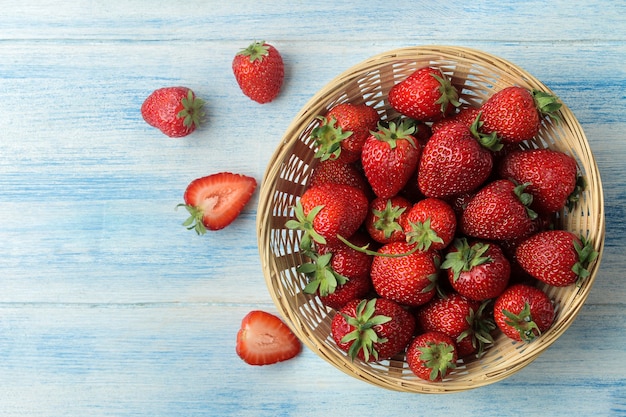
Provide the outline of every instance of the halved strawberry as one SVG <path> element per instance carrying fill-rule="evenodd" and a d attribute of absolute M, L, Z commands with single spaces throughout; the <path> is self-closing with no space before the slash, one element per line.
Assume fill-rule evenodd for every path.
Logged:
<path fill-rule="evenodd" d="M 255 310 L 248 313 L 242 320 L 241 327 L 237 333 L 236 352 L 240 358 L 250 365 L 267 365 L 272 364 L 290 359 L 296 356 L 301 350 L 301 343 L 289 328 L 281 319 L 274 315 L 264 311 L 259 310 Z"/>
<path fill-rule="evenodd" d="M 182 224 L 190 230 L 194 229 L 198 235 L 204 234 L 207 230 L 219 230 L 233 222 L 250 199 L 257 186 L 257 182 L 253 177 L 227 172 L 221 172 L 193 180 L 188 186 L 184 194 L 184 203 L 177 206 L 184 206 L 191 216 Z"/>

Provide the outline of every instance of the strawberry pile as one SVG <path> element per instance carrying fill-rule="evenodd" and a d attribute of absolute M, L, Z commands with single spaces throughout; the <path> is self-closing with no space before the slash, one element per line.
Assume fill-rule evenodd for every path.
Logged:
<path fill-rule="evenodd" d="M 306 260 L 297 270 L 308 278 L 304 290 L 335 311 L 331 325 L 332 339 L 350 358 L 370 362 L 403 356 L 415 375 L 429 381 L 441 381 L 456 367 L 458 360 L 480 357 L 500 332 L 515 341 L 530 342 L 552 326 L 557 308 L 539 283 L 560 287 L 582 285 L 597 254 L 586 238 L 558 228 L 558 218 L 567 210 L 573 210 L 585 186 L 575 159 L 562 151 L 539 148 L 533 143 L 546 116 L 554 118 L 561 105 L 554 96 L 514 85 L 491 95 L 479 108 L 461 102 L 458 90 L 441 70 L 426 66 L 391 88 L 386 101 L 400 116 L 390 121 L 368 104 L 340 103 L 318 118 L 318 124 L 310 133 L 315 142 L 317 163 L 286 227 L 300 233 L 299 247 Z"/>

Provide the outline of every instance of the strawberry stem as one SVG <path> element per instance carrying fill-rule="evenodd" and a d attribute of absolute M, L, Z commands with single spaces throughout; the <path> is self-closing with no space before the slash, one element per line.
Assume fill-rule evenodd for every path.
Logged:
<path fill-rule="evenodd" d="M 311 131 L 311 138 L 314 139 L 318 147 L 317 151 L 315 152 L 314 157 L 324 161 L 329 159 L 336 160 L 341 155 L 341 142 L 351 136 L 353 132 L 351 131 L 343 131 L 341 127 L 336 126 L 336 119 L 334 118 L 328 119 L 322 116 L 318 116 L 318 118 L 322 123 Z"/>
<path fill-rule="evenodd" d="M 184 226 L 189 230 L 195 230 L 198 235 L 202 235 L 206 233 L 206 228 L 203 222 L 203 212 L 202 210 L 191 205 L 181 203 L 176 206 L 176 209 L 181 206 L 185 207 L 190 215 L 182 224 Z"/>
<path fill-rule="evenodd" d="M 355 250 L 372 256 L 376 256 L 392 258 L 397 258 L 407 256 L 418 251 L 419 249 L 417 245 L 413 246 L 413 248 L 409 251 L 404 253 L 394 254 L 382 253 L 375 251 L 369 250 L 369 243 L 363 246 L 359 246 L 355 245 L 342 236 L 337 234 L 338 239 L 349 247 Z"/>
<path fill-rule="evenodd" d="M 376 326 L 392 321 L 390 317 L 382 315 L 378 315 L 374 316 L 375 311 L 376 299 L 363 300 L 357 305 L 355 317 L 350 316 L 344 313 L 341 313 L 348 324 L 354 327 L 354 330 L 346 334 L 340 341 L 343 343 L 353 342 L 348 351 L 349 356 L 353 360 L 357 357 L 358 352 L 362 350 L 365 361 L 369 361 L 370 354 L 376 359 L 378 359 L 378 353 L 372 344 L 377 343 L 384 343 L 388 340 L 384 338 L 380 338 L 373 328 Z"/>
<path fill-rule="evenodd" d="M 248 56 L 251 63 L 257 60 L 262 61 L 265 56 L 269 55 L 269 46 L 265 45 L 265 41 L 255 41 L 247 47 L 238 52 L 238 55 Z"/>

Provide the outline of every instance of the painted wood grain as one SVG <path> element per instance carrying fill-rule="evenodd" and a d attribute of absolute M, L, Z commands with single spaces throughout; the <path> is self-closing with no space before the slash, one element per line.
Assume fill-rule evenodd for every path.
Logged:
<path fill-rule="evenodd" d="M 519 415 L 521 399 L 527 416 L 626 416 L 626 329 L 624 323 L 624 188 L 626 73 L 626 2 L 540 1 L 429 2 L 425 1 L 377 2 L 318 2 L 266 0 L 253 3 L 193 2 L 184 6 L 175 2 L 0 2 L 0 325 L 0 415 L 5 416 L 350 416 L 371 411 L 372 403 L 395 416 L 410 410 L 414 415 Z M 306 349 L 293 361 L 261 368 L 247 366 L 235 356 L 234 339 L 241 317 L 254 308 L 275 311 L 265 285 L 258 255 L 255 225 L 257 194 L 236 222 L 224 230 L 199 237 L 180 226 L 186 214 L 175 209 L 188 182 L 195 177 L 227 169 L 261 178 L 287 125 L 309 98 L 341 72 L 375 54 L 402 46 L 448 44 L 477 48 L 500 56 L 526 69 L 555 91 L 579 118 L 599 166 L 604 186 L 607 238 L 601 269 L 586 305 L 564 335 L 532 364 L 498 384 L 451 396 L 423 396 L 384 391 L 343 374 Z M 138 111 L 143 99 L 158 86 L 186 84 L 207 100 L 207 125 L 186 139 L 168 139 L 144 123 Z M 256 105 L 240 93 L 229 69 L 234 52 L 261 37 L 277 45 L 288 67 L 281 97 L 268 105 Z"/>

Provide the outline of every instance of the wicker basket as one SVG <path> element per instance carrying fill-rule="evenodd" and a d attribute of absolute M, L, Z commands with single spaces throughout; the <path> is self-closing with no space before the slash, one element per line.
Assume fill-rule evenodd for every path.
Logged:
<path fill-rule="evenodd" d="M 419 379 L 412 373 L 402 356 L 374 363 L 353 362 L 338 348 L 330 335 L 330 325 L 334 311 L 323 306 L 317 297 L 302 292 L 307 278 L 295 271 L 303 261 L 298 249 L 300 234 L 285 227 L 286 221 L 293 217 L 293 207 L 305 189 L 316 162 L 314 158 L 314 144 L 310 137 L 311 130 L 319 123 L 315 116 L 323 115 L 333 106 L 341 102 L 366 103 L 376 108 L 384 119 L 399 116 L 388 104 L 387 95 L 391 87 L 420 67 L 436 66 L 449 76 L 460 91 L 462 101 L 478 106 L 495 92 L 513 84 L 550 92 L 548 88 L 530 74 L 503 59 L 472 49 L 444 46 L 423 46 L 398 49 L 375 56 L 341 74 L 315 95 L 298 114 L 286 131 L 268 166 L 260 191 L 257 222 L 259 251 L 267 285 L 273 300 L 286 322 L 303 343 L 335 367 L 356 378 L 392 390 L 422 393 L 442 393 L 463 391 L 500 381 L 526 366 L 553 343 L 572 323 L 587 297 L 596 278 L 604 243 L 604 207 L 601 181 L 597 166 L 580 124 L 564 104 L 560 111 L 561 122 L 556 123 L 546 119 L 539 135 L 529 146 L 558 149 L 575 157 L 589 185 L 574 213 L 558 213 L 562 228 L 587 236 L 594 244 L 600 256 L 590 269 L 591 277 L 580 287 L 544 288 L 555 301 L 557 316 L 552 327 L 531 343 L 514 342 L 502 335 L 498 336 L 495 343 L 481 358 L 458 363 L 457 368 L 443 382 L 433 383 Z"/>

